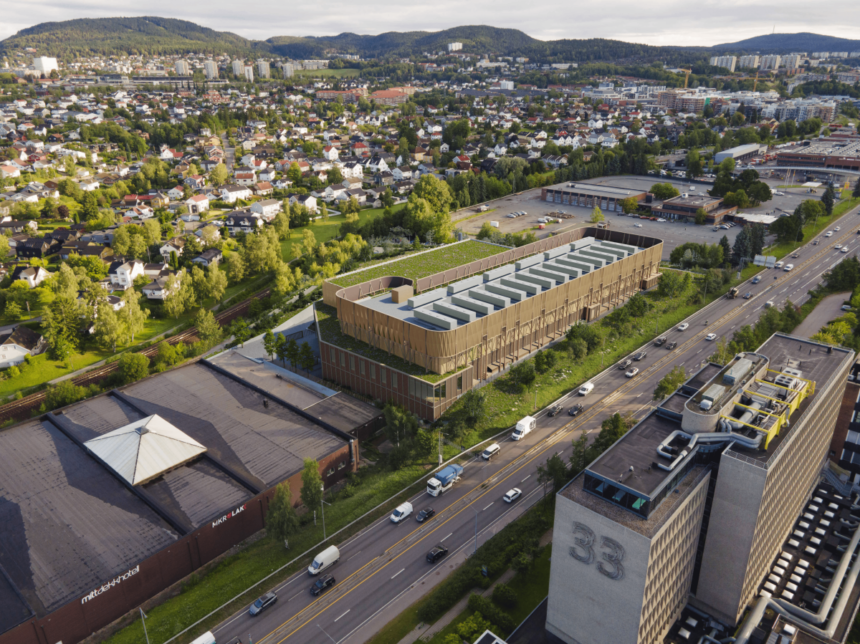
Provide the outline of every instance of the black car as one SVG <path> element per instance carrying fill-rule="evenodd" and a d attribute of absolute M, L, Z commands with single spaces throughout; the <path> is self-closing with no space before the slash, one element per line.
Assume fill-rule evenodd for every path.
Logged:
<path fill-rule="evenodd" d="M 647 354 L 643 351 L 644 352 L 638 352 L 633 358 L 634 361 L 640 361 L 646 358 Z"/>
<path fill-rule="evenodd" d="M 628 359 L 623 361 L 618 364 L 618 369 L 620 370 L 624 370 L 628 368 L 632 363 L 632 360 Z"/>
<path fill-rule="evenodd" d="M 310 594 L 314 596 L 318 596 L 326 590 L 335 584 L 335 578 L 330 575 L 325 575 L 316 581 L 310 589 Z"/>
<path fill-rule="evenodd" d="M 430 563 L 435 563 L 442 558 L 448 554 L 448 549 L 441 544 L 439 544 L 431 549 L 427 554 L 425 559 Z"/>
<path fill-rule="evenodd" d="M 435 510 L 429 507 L 424 509 L 417 513 L 416 518 L 417 522 L 421 523 L 432 518 L 435 514 Z"/>
<path fill-rule="evenodd" d="M 672 350 L 676 348 L 677 346 L 677 342 L 674 341 L 667 343 L 666 348 L 668 350 Z"/>
<path fill-rule="evenodd" d="M 562 407 L 559 403 L 551 408 L 548 414 L 551 417 L 553 417 L 562 411 Z"/>
<path fill-rule="evenodd" d="M 570 408 L 568 414 L 569 412 L 569 416 L 574 417 L 583 410 L 583 405 L 581 404 L 577 404 Z"/>
<path fill-rule="evenodd" d="M 666 342 L 666 338 L 665 337 L 661 337 L 656 340 L 655 341 L 655 346 L 660 346 Z"/>
<path fill-rule="evenodd" d="M 266 594 L 255 601 L 250 608 L 249 612 L 251 616 L 255 616 L 271 606 L 277 601 L 277 595 L 273 592 Z"/>

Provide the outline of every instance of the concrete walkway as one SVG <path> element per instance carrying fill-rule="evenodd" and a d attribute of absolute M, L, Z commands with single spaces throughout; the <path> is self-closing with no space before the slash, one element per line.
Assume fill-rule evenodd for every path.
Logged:
<path fill-rule="evenodd" d="M 799 337 L 808 338 L 817 333 L 829 322 L 839 317 L 843 314 L 841 307 L 851 296 L 850 292 L 832 294 L 824 298 L 807 317 L 791 334 Z"/>

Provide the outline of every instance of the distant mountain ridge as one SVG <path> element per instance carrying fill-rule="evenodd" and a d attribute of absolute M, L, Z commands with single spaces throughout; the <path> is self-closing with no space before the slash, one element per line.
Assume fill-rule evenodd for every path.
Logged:
<path fill-rule="evenodd" d="M 322 37 L 276 36 L 264 41 L 250 40 L 229 32 L 221 32 L 182 20 L 148 16 L 86 19 L 42 23 L 23 30 L 0 42 L 0 53 L 34 47 L 39 54 L 56 56 L 138 54 L 224 53 L 249 57 L 270 54 L 296 58 L 318 58 L 335 53 L 355 54 L 365 58 L 406 56 L 444 50 L 449 42 L 462 42 L 464 52 L 477 52 L 529 58 L 546 62 L 574 62 L 581 63 L 611 61 L 641 64 L 659 61 L 669 64 L 694 63 L 710 52 L 730 50 L 787 51 L 860 51 L 860 41 L 808 33 L 794 34 L 772 34 L 709 48 L 687 47 L 662 47 L 605 39 L 566 39 L 551 41 L 538 40 L 519 30 L 482 25 L 462 26 L 436 32 L 416 31 L 362 35 L 349 32 Z"/>
<path fill-rule="evenodd" d="M 846 51 L 860 51 L 860 40 L 853 40 L 806 32 L 792 34 L 782 34 L 778 33 L 759 36 L 732 43 L 727 43 L 716 45 L 711 49 L 720 50 L 737 50 L 786 52 L 797 51 L 810 53 L 815 52 Z"/>

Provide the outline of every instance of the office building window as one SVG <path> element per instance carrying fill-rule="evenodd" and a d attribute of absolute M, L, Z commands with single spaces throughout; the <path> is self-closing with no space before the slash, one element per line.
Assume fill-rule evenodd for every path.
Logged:
<path fill-rule="evenodd" d="M 370 368 L 370 376 L 372 380 L 376 380 L 376 374 L 375 365 L 371 363 Z"/>
<path fill-rule="evenodd" d="M 380 373 L 382 385 L 387 383 L 387 371 L 384 369 L 380 369 Z"/>
<path fill-rule="evenodd" d="M 353 355 L 349 355 L 350 370 L 354 372 L 355 370 L 355 360 Z"/>
<path fill-rule="evenodd" d="M 363 377 L 365 374 L 365 365 L 364 361 L 359 361 L 359 367 L 360 373 Z"/>

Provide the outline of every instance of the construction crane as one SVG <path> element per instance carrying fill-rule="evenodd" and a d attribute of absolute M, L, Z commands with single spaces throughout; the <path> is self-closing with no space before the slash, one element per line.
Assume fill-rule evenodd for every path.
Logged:
<path fill-rule="evenodd" d="M 685 79 L 685 83 L 684 88 L 687 90 L 689 77 L 692 72 L 692 69 L 687 69 L 679 68 L 680 71 L 686 72 Z"/>
<path fill-rule="evenodd" d="M 757 70 L 756 76 L 754 81 L 754 85 L 753 92 L 755 92 L 757 87 L 757 83 L 759 78 L 759 73 Z"/>

